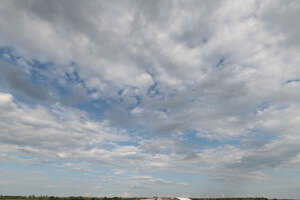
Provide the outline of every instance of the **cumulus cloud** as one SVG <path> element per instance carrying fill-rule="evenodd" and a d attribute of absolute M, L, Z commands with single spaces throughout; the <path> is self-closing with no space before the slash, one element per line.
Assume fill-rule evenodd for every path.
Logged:
<path fill-rule="evenodd" d="M 41 106 L 30 107 L 21 103 L 15 103 L 11 95 L 6 93 L 1 93 L 0 97 L 1 101 L 1 109 L 6 112 L 1 112 L 1 143 L 5 147 L 1 148 L 4 153 L 8 153 L 7 156 L 12 152 L 26 154 L 30 155 L 34 158 L 38 158 L 37 162 L 41 162 L 44 160 L 74 159 L 80 161 L 82 156 L 92 161 L 95 159 L 104 163 L 109 162 L 111 156 L 106 154 L 114 154 L 100 147 L 107 144 L 113 145 L 117 141 L 128 141 L 129 138 L 123 130 L 119 130 L 109 126 L 109 122 L 105 121 L 101 123 L 90 120 L 85 113 L 75 109 L 67 108 L 57 105 L 54 106 L 49 109 Z M 6 154 L 3 154 L 5 159 Z"/>
<path fill-rule="evenodd" d="M 10 64 L 4 62 L 0 62 L 1 68 L 0 66 L 1 74 L 1 78 L 10 90 L 18 92 L 30 98 L 36 99 L 41 101 L 50 100 L 51 96 L 42 88 L 30 82 L 28 75 L 24 70 L 25 69 L 19 69 Z"/>

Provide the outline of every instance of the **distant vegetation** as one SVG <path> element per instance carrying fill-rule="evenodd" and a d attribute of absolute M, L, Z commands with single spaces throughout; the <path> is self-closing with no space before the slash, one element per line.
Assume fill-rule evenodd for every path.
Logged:
<path fill-rule="evenodd" d="M 3 200 L 47 200 L 138 200 L 146 198 L 144 197 L 127 198 L 121 197 L 92 197 L 74 196 L 66 197 L 46 196 L 38 196 L 30 195 L 28 196 L 0 196 L 0 199 Z M 190 198 L 193 200 L 269 200 L 266 198 Z"/>
<path fill-rule="evenodd" d="M 0 200 L 139 200 L 143 198 L 132 198 L 114 197 L 92 197 L 74 196 L 66 197 L 48 196 L 40 196 L 31 195 L 27 196 L 0 196 Z"/>

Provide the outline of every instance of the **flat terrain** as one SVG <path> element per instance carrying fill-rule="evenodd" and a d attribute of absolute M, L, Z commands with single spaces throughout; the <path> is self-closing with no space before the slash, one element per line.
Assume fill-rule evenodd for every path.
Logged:
<path fill-rule="evenodd" d="M 132 198 L 114 197 L 91 197 L 75 196 L 66 197 L 46 196 L 37 196 L 31 195 L 33 196 L 0 196 L 0 200 L 135 200 L 148 199 L 145 197 L 136 197 Z M 269 200 L 266 198 L 238 198 L 234 197 L 236 198 L 190 198 L 193 200 Z M 166 197 L 162 197 L 163 200 L 172 199 L 170 196 L 170 198 Z"/>

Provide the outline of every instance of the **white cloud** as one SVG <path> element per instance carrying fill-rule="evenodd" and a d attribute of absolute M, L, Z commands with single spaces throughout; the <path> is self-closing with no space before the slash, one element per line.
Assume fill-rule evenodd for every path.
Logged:
<path fill-rule="evenodd" d="M 178 1 L 149 2 L 143 1 L 101 2 L 95 1 L 83 2 L 39 1 L 28 0 L 24 1 L 2 1 L 0 7 L 0 30 L 0 45 L 10 47 L 16 56 L 16 70 L 10 65 L 1 63 L 1 83 L 0 104 L 0 122 L 1 156 L 5 159 L 14 159 L 23 162 L 61 161 L 67 166 L 78 169 L 85 169 L 96 163 L 111 166 L 116 174 L 121 174 L 123 169 L 144 172 L 164 171 L 203 174 L 218 180 L 237 180 L 264 179 L 266 170 L 296 168 L 299 164 L 299 119 L 300 105 L 299 30 L 297 25 L 300 5 L 298 1 L 207 1 L 203 2 L 193 1 L 186 2 Z M 64 96 L 52 89 L 36 87 L 32 80 L 34 60 L 53 63 L 50 69 L 38 71 L 48 78 L 45 85 L 58 84 L 71 94 Z M 88 104 L 101 115 L 101 122 L 91 118 L 89 113 L 69 107 L 83 102 Z M 30 106 L 11 95 L 30 97 L 34 105 Z M 65 76 L 66 72 L 73 81 L 77 72 L 80 82 L 69 86 Z M 153 177 L 143 177 L 151 182 L 167 182 Z M 31 159 L 23 161 L 20 153 L 31 155 Z M 13 55 L 4 54 L 5 60 L 13 60 Z M 105 110 L 96 100 L 105 102 Z M 201 147 L 203 140 L 208 142 Z M 60 104 L 54 105 L 57 100 Z"/>
<path fill-rule="evenodd" d="M 142 110 L 144 109 L 137 107 L 135 108 L 130 112 L 133 114 L 138 114 L 144 111 Z"/>
<path fill-rule="evenodd" d="M 124 173 L 124 171 L 119 169 L 117 170 L 115 170 L 114 173 L 115 175 L 119 175 Z"/>
<path fill-rule="evenodd" d="M 13 98 L 12 95 L 5 93 L 0 93 L 0 104 L 1 106 L 5 106 L 12 103 Z"/>
<path fill-rule="evenodd" d="M 1 143 L 7 146 L 7 151 L 29 154 L 42 160 L 44 159 L 80 159 L 80 156 L 86 154 L 88 158 L 98 151 L 110 153 L 103 149 L 103 145 L 120 141 L 128 141 L 129 139 L 124 130 L 122 130 L 111 127 L 107 121 L 97 122 L 90 120 L 86 113 L 78 110 L 60 106 L 60 105 L 53 106 L 49 109 L 41 106 L 30 107 L 21 103 L 14 103 L 11 95 L 6 93 L 0 93 L 1 105 L 1 109 L 5 111 L 0 113 Z M 102 159 L 99 156 L 98 160 Z"/>

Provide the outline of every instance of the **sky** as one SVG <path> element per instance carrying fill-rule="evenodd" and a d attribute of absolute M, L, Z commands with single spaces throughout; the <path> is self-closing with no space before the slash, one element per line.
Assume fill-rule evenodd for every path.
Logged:
<path fill-rule="evenodd" d="M 0 194 L 6 195 L 109 196 L 177 196 L 202 197 L 243 196 L 262 196 L 272 198 L 300 198 L 300 58 L 300 0 L 230 0 L 182 1 L 114 0 L 110 1 L 52 0 L 2 0 L 0 7 Z"/>

